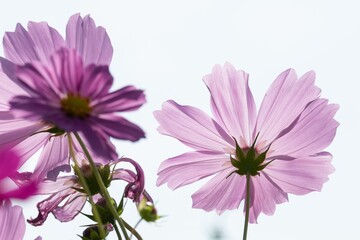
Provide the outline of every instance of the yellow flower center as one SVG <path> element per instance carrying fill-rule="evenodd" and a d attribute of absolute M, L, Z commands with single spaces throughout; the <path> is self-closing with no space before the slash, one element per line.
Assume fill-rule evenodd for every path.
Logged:
<path fill-rule="evenodd" d="M 67 97 L 61 100 L 61 107 L 64 112 L 69 116 L 73 117 L 82 118 L 86 117 L 90 114 L 91 110 L 91 108 L 89 105 L 89 100 L 90 99 L 81 97 L 81 96 L 69 94 Z"/>

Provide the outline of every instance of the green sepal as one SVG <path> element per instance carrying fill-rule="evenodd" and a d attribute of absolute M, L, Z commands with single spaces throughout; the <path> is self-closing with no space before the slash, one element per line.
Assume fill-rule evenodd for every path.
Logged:
<path fill-rule="evenodd" d="M 236 139 L 234 138 L 233 138 L 236 144 L 236 156 L 238 157 L 239 161 L 244 160 L 245 160 L 245 155 L 243 151 L 238 144 Z"/>
<path fill-rule="evenodd" d="M 234 159 L 234 158 L 230 156 L 231 163 L 234 167 L 239 168 L 241 168 L 242 165 L 241 162 L 236 159 Z"/>
<path fill-rule="evenodd" d="M 119 215 L 119 216 L 123 213 L 124 207 L 124 195 L 123 195 L 119 204 L 116 209 Z"/>
<path fill-rule="evenodd" d="M 79 213 L 93 221 L 96 222 L 95 217 L 92 215 L 87 214 L 80 212 Z"/>

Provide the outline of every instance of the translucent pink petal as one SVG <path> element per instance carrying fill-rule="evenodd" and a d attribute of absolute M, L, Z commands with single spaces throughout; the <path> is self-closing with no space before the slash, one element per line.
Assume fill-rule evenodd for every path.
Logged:
<path fill-rule="evenodd" d="M 73 48 L 77 50 L 81 55 L 84 61 L 85 66 L 92 63 L 104 65 L 109 65 L 112 57 L 113 49 L 109 38 L 104 28 L 102 27 L 96 27 L 96 26 L 92 18 L 88 15 L 83 18 L 78 14 L 74 14 L 69 20 L 66 29 L 66 43 L 69 48 Z"/>
<path fill-rule="evenodd" d="M 50 197 L 38 203 L 37 206 L 39 212 L 37 217 L 35 219 L 31 219 L 27 220 L 29 223 L 35 226 L 39 226 L 43 224 L 46 220 L 49 213 L 56 209 L 61 202 L 72 194 L 76 193 L 76 190 L 69 188 L 70 189 L 63 190 L 51 195 Z"/>
<path fill-rule="evenodd" d="M 113 78 L 110 73 L 108 66 L 98 66 L 91 64 L 86 67 L 83 74 L 81 83 L 80 83 L 78 92 L 80 96 L 88 97 L 93 100 L 98 98 L 109 94 L 109 90 L 113 83 Z"/>
<path fill-rule="evenodd" d="M 189 106 L 182 106 L 173 101 L 167 101 L 162 105 L 162 110 L 154 112 L 154 115 L 160 125 L 158 131 L 163 134 L 176 138 L 185 144 L 196 149 L 223 152 L 227 149 L 233 149 L 234 141 L 220 125 L 199 109 Z"/>
<path fill-rule="evenodd" d="M 65 203 L 61 206 L 56 207 L 52 212 L 56 219 L 57 219 L 62 222 L 67 222 L 73 220 L 80 212 L 86 202 L 87 197 L 81 193 L 78 192 L 78 193 L 71 194 Z"/>
<path fill-rule="evenodd" d="M 39 123 L 29 125 L 28 123 L 24 126 L 18 124 L 25 123 L 25 121 L 12 121 L 8 123 L 10 124 L 2 123 L 0 125 L 2 128 L 4 125 L 4 131 L 3 133 L 0 129 L 0 147 L 3 148 L 8 147 L 10 148 L 18 144 L 23 141 L 42 128 L 44 126 L 37 124 Z"/>
<path fill-rule="evenodd" d="M 69 161 L 70 159 L 69 152 L 69 148 L 67 136 L 62 135 L 62 136 L 53 137 L 49 138 L 46 142 L 39 158 L 33 174 L 35 179 L 40 181 L 47 176 L 49 179 L 55 180 L 60 171 L 55 171 L 63 168 L 56 168 L 61 167 L 65 165 L 68 166 L 68 171 L 70 171 Z"/>
<path fill-rule="evenodd" d="M 140 139 L 145 137 L 145 133 L 144 132 L 140 127 L 124 118 L 120 116 L 114 115 L 116 114 L 113 114 L 109 115 L 102 115 L 102 116 L 95 119 L 94 117 L 94 125 L 96 124 L 98 128 L 100 128 L 108 135 L 115 138 L 120 139 L 132 141 L 137 141 Z"/>
<path fill-rule="evenodd" d="M 228 134 L 236 138 L 240 144 L 242 147 L 246 147 L 251 146 L 253 139 L 253 133 L 256 116 L 256 108 L 254 100 L 248 85 L 248 74 L 243 71 L 238 71 L 229 63 L 225 63 L 224 68 L 219 65 L 215 65 L 211 74 L 205 76 L 203 79 L 209 89 L 211 96 L 211 106 L 215 119 L 223 128 L 227 130 Z M 242 142 L 247 146 L 242 146 Z"/>
<path fill-rule="evenodd" d="M 18 144 L 16 146 L 16 150 L 18 151 L 22 161 L 21 165 L 37 152 L 40 148 L 44 146 L 45 142 L 49 140 L 50 134 L 44 133 L 40 134 L 35 134 L 27 138 Z"/>
<path fill-rule="evenodd" d="M 24 95 L 27 93 L 26 92 L 11 80 L 7 77 L 7 75 L 0 71 L 0 109 L 1 111 L 8 110 L 9 108 L 8 101 L 15 95 Z"/>
<path fill-rule="evenodd" d="M 305 74 L 299 79 L 298 79 L 294 70 L 290 69 L 280 74 L 274 82 L 273 82 L 264 98 L 259 111 L 257 120 L 256 133 L 259 133 L 259 142 L 266 141 L 271 142 L 285 129 L 295 120 L 308 104 L 319 96 L 320 91 L 321 90 L 314 85 L 315 76 L 315 72 L 309 72 Z"/>
<path fill-rule="evenodd" d="M 34 97 L 43 98 L 47 100 L 52 100 L 52 102 L 56 101 L 60 101 L 61 92 L 59 86 L 60 84 L 55 71 L 39 62 L 34 62 L 21 66 L 17 66 L 15 74 L 16 74 L 16 78 L 15 82 L 25 90 L 30 95 Z"/>
<path fill-rule="evenodd" d="M 338 105 L 328 105 L 328 101 L 324 99 L 317 99 L 309 104 L 297 120 L 292 129 L 287 133 L 273 142 L 271 146 L 271 151 L 268 156 L 269 157 L 276 156 L 277 154 L 295 157 L 307 156 L 321 151 L 325 148 L 332 142 L 339 124 L 333 118 L 338 109 Z"/>
<path fill-rule="evenodd" d="M 61 35 L 53 28 L 48 26 L 47 22 L 41 22 L 37 23 L 33 22 L 28 22 L 28 31 L 31 38 L 34 44 L 34 48 L 36 52 L 38 59 L 43 62 L 47 62 L 52 54 L 60 48 L 65 45 L 65 42 Z"/>
<path fill-rule="evenodd" d="M 259 176 L 252 176 L 251 179 L 251 188 L 250 186 L 251 198 L 250 196 L 251 201 L 249 221 L 251 223 L 256 223 L 258 217 L 261 212 L 267 215 L 271 215 L 275 212 L 276 204 L 279 204 L 288 201 L 287 193 L 286 193 L 276 185 L 272 179 L 268 175 L 262 171 Z M 244 207 L 244 213 L 245 211 L 245 205 Z"/>
<path fill-rule="evenodd" d="M 12 206 L 11 202 L 9 201 L 0 201 L 0 239 L 22 240 L 24 236 L 26 227 L 25 224 L 25 220 L 22 212 L 22 208 L 19 206 Z"/>
<path fill-rule="evenodd" d="M 237 174 L 229 174 L 236 169 L 234 167 L 229 167 L 218 174 L 196 192 L 192 196 L 193 204 L 193 208 L 199 208 L 208 211 L 216 210 L 217 213 L 220 214 L 226 210 L 237 209 L 242 199 L 244 199 L 245 191 L 246 178 Z"/>
<path fill-rule="evenodd" d="M 102 159 L 102 162 L 107 162 L 111 160 L 117 159 L 117 155 L 116 150 L 113 144 L 111 143 L 110 138 L 102 129 L 94 127 L 92 127 L 88 124 L 83 124 L 81 131 L 83 137 L 84 135 L 83 141 L 86 140 L 87 146 L 90 146 L 91 150 L 95 155 L 98 159 Z"/>
<path fill-rule="evenodd" d="M 94 113 L 106 113 L 118 111 L 126 111 L 135 110 L 142 106 L 146 102 L 145 95 L 142 90 L 137 89 L 133 86 L 126 86 L 116 91 L 111 93 L 100 99 L 96 105 L 94 105 L 93 109 Z"/>
<path fill-rule="evenodd" d="M 31 196 L 36 194 L 38 188 L 37 187 L 37 183 L 35 182 L 29 182 L 28 184 L 24 185 L 19 188 L 16 188 L 12 190 L 2 193 L 0 193 L 0 201 L 6 199 L 15 199 L 13 198 L 20 199 L 25 199 Z"/>
<path fill-rule="evenodd" d="M 279 187 L 285 192 L 300 195 L 306 194 L 313 191 L 321 191 L 323 185 L 328 179 L 328 175 L 334 171 L 334 167 L 331 165 L 331 161 L 332 157 L 330 153 L 324 152 L 312 156 L 295 159 L 290 161 L 281 161 L 283 160 L 274 161 L 264 170 Z"/>
<path fill-rule="evenodd" d="M 3 44 L 5 57 L 11 61 L 17 64 L 22 64 L 30 62 L 34 60 L 38 60 L 39 59 L 36 53 L 35 45 L 31 37 L 24 27 L 20 24 L 17 24 L 16 27 L 15 32 L 6 32 L 3 39 Z"/>
<path fill-rule="evenodd" d="M 199 151 L 201 152 L 190 152 L 168 159 L 161 163 L 158 171 L 158 175 L 157 186 L 167 183 L 168 187 L 173 190 L 177 188 L 194 182 L 209 176 L 216 174 L 224 169 L 229 167 L 230 163 L 229 161 L 230 157 L 223 154 L 219 154 L 212 152 Z"/>
<path fill-rule="evenodd" d="M 42 195 L 52 194 L 56 193 L 75 187 L 80 187 L 78 186 L 77 185 L 77 179 L 79 179 L 75 176 L 61 176 L 56 179 L 56 181 L 54 181 L 46 179 L 39 183 L 39 189 L 37 194 Z"/>
<path fill-rule="evenodd" d="M 20 158 L 16 151 L 5 149 L 1 149 L 0 152 L 0 180 L 6 178 L 6 177 L 10 177 L 17 171 L 20 166 Z M 1 190 L 1 185 L 0 188 Z"/>

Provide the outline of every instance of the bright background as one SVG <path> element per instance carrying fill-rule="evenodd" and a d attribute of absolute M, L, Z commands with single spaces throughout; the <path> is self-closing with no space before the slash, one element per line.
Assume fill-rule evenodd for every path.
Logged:
<path fill-rule="evenodd" d="M 182 240 L 241 239 L 244 217 L 241 210 L 229 211 L 220 216 L 191 208 L 191 195 L 203 182 L 172 191 L 165 186 L 155 187 L 157 168 L 163 160 L 189 150 L 177 141 L 159 134 L 156 130 L 158 126 L 151 113 L 160 108 L 164 101 L 171 98 L 182 104 L 194 105 L 210 113 L 208 92 L 202 81 L 202 76 L 210 72 L 214 64 L 229 61 L 237 68 L 241 68 L 250 73 L 250 86 L 259 106 L 261 100 L 268 87 L 278 74 L 289 67 L 295 68 L 299 76 L 312 69 L 317 73 L 316 83 L 322 90 L 322 96 L 341 106 L 336 118 L 341 124 L 334 142 L 328 149 L 334 156 L 333 163 L 336 169 L 320 193 L 316 192 L 300 197 L 290 195 L 289 202 L 278 206 L 274 216 L 260 215 L 257 225 L 250 225 L 248 235 L 250 240 L 271 239 L 283 240 L 322 239 L 360 239 L 358 227 L 360 210 L 359 177 L 360 161 L 359 152 L 360 118 L 359 96 L 360 83 L 360 6 L 358 1 L 312 0 L 293 1 L 267 0 L 236 0 L 232 1 L 196 0 L 171 1 L 167 0 L 115 1 L 74 0 L 68 1 L 30 0 L 26 1 L 12 0 L 2 4 L 0 11 L 0 36 L 6 31 L 14 31 L 17 21 L 25 25 L 29 21 L 46 21 L 64 35 L 67 20 L 73 13 L 90 14 L 98 24 L 106 28 L 113 44 L 114 56 L 110 69 L 116 80 L 116 88 L 129 84 L 145 89 L 148 103 L 139 111 L 127 114 L 128 118 L 139 124 L 147 133 L 146 139 L 134 144 L 121 141 L 116 142 L 119 153 L 139 161 L 146 172 L 147 188 L 157 202 L 158 214 L 167 216 L 155 224 L 141 223 L 138 229 L 146 240 Z M 70 223 L 60 223 L 50 215 L 48 221 L 40 227 L 27 226 L 26 239 L 33 239 L 40 234 L 46 240 L 72 240 L 84 230 L 78 225 L 89 224 L 88 220 L 80 216 Z M 26 204 L 24 211 L 25 217 L 35 217 L 37 213 L 34 203 L 42 198 L 36 198 Z M 134 225 L 138 218 L 130 201 L 124 218 Z M 223 238 L 215 238 L 217 231 Z"/>

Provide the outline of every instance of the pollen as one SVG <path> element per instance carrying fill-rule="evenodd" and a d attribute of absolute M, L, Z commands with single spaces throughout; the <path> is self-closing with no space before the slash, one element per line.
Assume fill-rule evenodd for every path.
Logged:
<path fill-rule="evenodd" d="M 70 93 L 67 97 L 61 100 L 61 107 L 65 114 L 71 117 L 81 118 L 85 118 L 89 115 L 91 111 L 91 107 L 89 105 L 89 99 L 76 95 L 72 95 Z"/>

